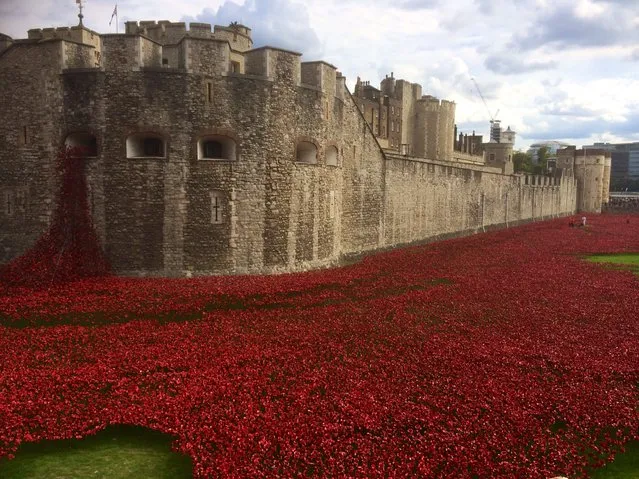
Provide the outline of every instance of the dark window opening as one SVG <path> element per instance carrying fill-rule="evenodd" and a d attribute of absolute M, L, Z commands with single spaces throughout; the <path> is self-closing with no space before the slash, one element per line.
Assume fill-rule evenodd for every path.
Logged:
<path fill-rule="evenodd" d="M 204 156 L 207 158 L 221 158 L 223 155 L 223 146 L 220 142 L 216 141 L 205 141 L 204 144 Z"/>
<path fill-rule="evenodd" d="M 231 64 L 231 71 L 234 73 L 240 73 L 240 63 L 235 61 L 232 61 Z"/>
<path fill-rule="evenodd" d="M 163 138 L 158 136 L 145 134 L 135 134 L 128 137 L 126 141 L 126 154 L 127 158 L 141 158 L 150 157 L 161 158 L 165 157 L 165 142 Z"/>
<path fill-rule="evenodd" d="M 163 156 L 163 143 L 161 139 L 155 138 L 145 138 L 143 141 L 144 152 L 144 156 L 150 156 L 159 157 Z"/>
<path fill-rule="evenodd" d="M 230 160 L 232 161 L 236 159 L 236 143 L 232 138 L 222 135 L 210 135 L 198 141 L 197 148 L 197 155 L 198 159 Z"/>
<path fill-rule="evenodd" d="M 167 66 L 169 65 L 169 61 L 168 58 L 163 58 L 162 61 L 162 65 Z"/>
<path fill-rule="evenodd" d="M 68 135 L 65 141 L 65 146 L 73 150 L 75 154 L 79 156 L 94 157 L 98 157 L 97 140 L 94 135 L 87 133 L 73 133 Z"/>

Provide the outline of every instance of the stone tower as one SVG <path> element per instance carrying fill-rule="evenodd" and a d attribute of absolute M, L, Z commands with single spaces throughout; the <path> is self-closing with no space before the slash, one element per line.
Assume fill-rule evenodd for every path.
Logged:
<path fill-rule="evenodd" d="M 598 149 L 582 149 L 578 150 L 573 146 L 558 151 L 557 167 L 564 169 L 566 174 L 575 178 L 577 182 L 577 210 L 585 212 L 601 213 L 602 203 L 608 203 L 611 163 L 611 155 L 609 151 Z"/>

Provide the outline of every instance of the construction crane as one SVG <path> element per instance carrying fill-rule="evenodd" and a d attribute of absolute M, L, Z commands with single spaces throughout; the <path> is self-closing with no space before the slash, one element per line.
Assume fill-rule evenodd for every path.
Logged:
<path fill-rule="evenodd" d="M 494 116 L 492 115 L 485 99 L 480 89 L 478 84 L 475 79 L 471 77 L 472 82 L 473 82 L 490 118 L 490 126 L 491 124 L 490 133 L 490 139 L 495 141 L 499 143 L 501 138 L 501 133 L 500 122 L 497 118 L 500 110 L 499 109 L 495 112 Z"/>
<path fill-rule="evenodd" d="M 473 82 L 480 97 L 486 109 L 491 122 L 495 121 L 497 117 L 500 110 L 498 109 L 495 114 L 494 117 L 491 113 L 488 106 L 486 101 L 480 89 L 478 84 L 474 78 L 475 77 L 471 77 L 471 81 Z"/>

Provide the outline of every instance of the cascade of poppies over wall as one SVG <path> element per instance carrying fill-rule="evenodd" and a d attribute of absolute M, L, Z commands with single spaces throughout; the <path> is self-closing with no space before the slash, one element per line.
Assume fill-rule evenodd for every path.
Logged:
<path fill-rule="evenodd" d="M 60 148 L 57 159 L 57 169 L 61 179 L 53 217 L 48 229 L 29 250 L 6 265 L 0 267 L 0 282 L 10 286 L 18 286 L 34 288 L 42 288 L 83 278 L 109 274 L 110 268 L 97 237 L 89 209 L 85 168 L 86 159 L 82 148 Z"/>

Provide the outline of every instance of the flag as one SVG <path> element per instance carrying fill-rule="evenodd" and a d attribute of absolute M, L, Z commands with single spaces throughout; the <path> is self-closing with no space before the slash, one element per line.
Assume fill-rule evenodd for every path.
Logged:
<path fill-rule="evenodd" d="M 110 20 L 109 25 L 111 25 L 113 18 L 116 17 L 117 19 L 117 4 L 116 4 Z M 78 2 L 81 0 L 77 0 Z"/>

